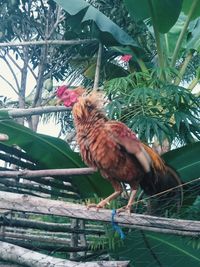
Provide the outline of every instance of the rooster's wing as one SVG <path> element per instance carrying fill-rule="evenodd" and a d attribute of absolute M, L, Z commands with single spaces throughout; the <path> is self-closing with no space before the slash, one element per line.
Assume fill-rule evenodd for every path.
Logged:
<path fill-rule="evenodd" d="M 109 134 L 115 141 L 118 144 L 126 150 L 129 154 L 133 154 L 137 159 L 143 168 L 145 172 L 149 172 L 151 168 L 152 161 L 151 158 L 145 149 L 143 145 L 136 136 L 135 133 L 130 130 L 124 123 L 120 122 L 113 121 L 109 121 L 105 123 L 105 127 Z"/>

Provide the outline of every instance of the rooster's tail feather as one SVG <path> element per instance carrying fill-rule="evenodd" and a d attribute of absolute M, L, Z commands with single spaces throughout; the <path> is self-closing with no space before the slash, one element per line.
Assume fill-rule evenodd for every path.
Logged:
<path fill-rule="evenodd" d="M 146 151 L 149 155 L 151 159 L 152 163 L 152 169 L 150 173 L 146 174 L 143 180 L 142 180 L 140 184 L 142 188 L 146 194 L 151 196 L 156 195 L 159 200 L 159 201 L 163 201 L 166 202 L 166 200 L 174 201 L 178 204 L 179 208 L 182 204 L 183 198 L 183 191 L 181 179 L 175 170 L 165 164 L 161 157 L 151 148 L 143 144 L 143 146 Z"/>
<path fill-rule="evenodd" d="M 155 196 L 156 199 L 158 199 L 160 204 L 164 203 L 171 206 L 171 205 L 175 205 L 180 208 L 182 204 L 183 198 L 183 192 L 182 183 L 180 178 L 178 174 L 170 167 L 166 165 L 165 166 L 165 170 L 163 171 L 157 171 L 154 169 L 152 169 L 152 172 L 146 175 L 140 184 L 145 193 L 150 196 Z"/>

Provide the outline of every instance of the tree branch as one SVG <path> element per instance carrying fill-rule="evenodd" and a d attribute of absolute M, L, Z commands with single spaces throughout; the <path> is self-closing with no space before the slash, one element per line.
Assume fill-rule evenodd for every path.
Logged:
<path fill-rule="evenodd" d="M 8 57 L 12 62 L 18 69 L 21 73 L 22 70 L 20 66 L 19 66 L 13 58 L 12 55 L 11 57 L 9 53 L 6 54 Z"/>
<path fill-rule="evenodd" d="M 36 89 L 32 106 L 33 108 L 40 105 L 42 94 L 43 85 L 44 79 L 44 72 L 46 65 L 47 62 L 48 46 L 46 45 L 41 48 L 41 49 L 39 62 L 40 60 L 40 62 L 38 66 L 38 76 L 37 80 Z M 36 125 L 34 126 L 35 130 L 36 130 L 38 122 L 38 118 L 36 121 Z M 32 123 L 34 124 L 33 120 Z"/>
<path fill-rule="evenodd" d="M 59 6 L 55 7 L 57 8 L 56 13 L 57 18 L 56 19 L 55 23 L 48 34 L 47 39 L 49 39 L 52 35 L 56 29 L 59 23 L 63 21 L 65 19 L 65 15 L 63 14 L 62 13 L 62 8 Z"/>
<path fill-rule="evenodd" d="M 10 71 L 12 74 L 16 84 L 18 91 L 20 90 L 19 82 L 18 81 L 16 75 L 14 71 L 10 65 L 10 64 L 6 58 L 7 57 L 3 56 L 5 57 L 1 56 L 2 58 L 5 62 L 10 70 Z"/>
<path fill-rule="evenodd" d="M 19 94 L 13 85 L 5 78 L 0 74 L 0 78 L 2 78 L 12 89 L 19 97 Z"/>
<path fill-rule="evenodd" d="M 33 70 L 28 63 L 27 66 L 29 70 L 36 81 L 37 80 L 37 75 L 34 72 Z M 20 58 L 23 60 L 23 57 L 22 54 L 20 52 L 18 52 L 19 56 L 20 56 Z M 13 63 L 17 63 L 12 59 L 13 60 Z M 22 70 L 20 69 L 20 71 Z M 30 56 L 31 59 L 31 56 Z M 11 57 L 12 58 L 12 57 Z"/>
<path fill-rule="evenodd" d="M 95 210 L 88 210 L 86 206 L 60 201 L 51 200 L 43 199 L 39 197 L 35 197 L 26 195 L 21 195 L 13 193 L 5 192 L 0 192 L 0 208 L 13 211 L 20 211 L 24 212 L 44 214 L 53 215 L 64 216 L 72 218 L 78 218 L 88 220 L 107 222 L 111 222 L 111 210 L 107 210 L 103 209 L 99 212 Z M 115 221 L 124 227 L 150 231 L 164 233 L 180 235 L 185 236 L 200 236 L 200 222 L 198 221 L 165 218 L 145 215 L 138 214 L 134 214 L 128 215 L 125 214 L 120 216 L 116 216 Z"/>

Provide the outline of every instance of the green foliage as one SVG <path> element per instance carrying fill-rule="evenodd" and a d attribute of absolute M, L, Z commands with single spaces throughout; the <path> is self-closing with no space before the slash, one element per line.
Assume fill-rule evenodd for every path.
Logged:
<path fill-rule="evenodd" d="M 145 231 L 131 231 L 127 237 L 124 242 L 124 247 L 120 247 L 116 252 L 111 254 L 117 259 L 124 260 L 131 260 L 131 266 L 138 267 L 142 267 L 155 266 L 153 267 L 161 266 L 166 267 L 171 266 L 181 266 L 185 267 L 189 266 L 194 267 L 198 266 L 200 262 L 199 251 L 195 249 L 190 245 L 186 245 L 185 243 L 192 239 L 188 238 L 182 238 L 177 236 L 166 234 L 149 233 Z"/>
<path fill-rule="evenodd" d="M 93 250 L 105 250 L 115 251 L 120 248 L 123 247 L 124 243 L 124 242 L 120 237 L 118 233 L 113 230 L 110 226 L 106 226 L 104 227 L 105 231 L 105 235 L 102 237 L 97 239 L 96 237 L 91 239 L 92 242 L 89 247 Z"/>
<path fill-rule="evenodd" d="M 134 20 L 139 21 L 150 18 L 154 17 L 158 28 L 159 32 L 164 33 L 168 32 L 170 28 L 174 25 L 177 20 L 181 10 L 182 0 L 175 0 L 177 1 L 171 0 L 161 0 L 163 1 L 155 0 L 153 1 L 149 0 L 124 0 L 124 2 L 129 12 L 133 19 Z M 150 8 L 150 4 L 152 5 L 152 9 Z"/>
<path fill-rule="evenodd" d="M 200 18 L 197 19 L 191 23 L 190 24 L 188 37 L 187 41 L 187 45 L 186 49 L 189 50 L 191 49 L 200 52 L 200 42 L 199 38 L 200 34 Z"/>
<path fill-rule="evenodd" d="M 194 4 L 195 1 L 197 3 L 194 11 L 191 17 L 191 20 L 193 20 L 200 16 L 200 1 L 198 0 L 194 0 L 192 3 Z M 191 7 L 192 6 L 190 1 L 186 0 L 183 0 L 183 3 L 182 8 L 183 12 L 187 15 L 190 13 Z"/>
<path fill-rule="evenodd" d="M 184 215 L 184 218 L 192 220 L 199 220 L 200 216 L 200 196 L 197 196 L 195 200 L 192 205 L 187 205 L 186 208 Z M 198 189 L 199 181 L 197 181 L 196 185 L 198 186 L 193 187 L 192 190 L 189 191 L 190 194 L 196 190 L 197 187 Z M 196 239 L 195 240 L 196 242 Z"/>
<path fill-rule="evenodd" d="M 167 51 L 165 51 L 168 57 L 171 57 L 173 54 L 174 50 L 176 46 L 177 40 L 180 34 L 185 22 L 186 18 L 186 16 L 182 13 L 181 13 L 177 21 L 173 27 L 165 34 L 166 50 Z M 182 42 L 181 47 L 183 50 L 186 46 L 187 37 L 186 34 Z"/>
<path fill-rule="evenodd" d="M 73 0 L 67 0 L 69 1 L 61 0 L 54 0 L 64 8 L 64 10 L 72 16 L 71 21 L 71 26 L 73 22 L 74 27 L 80 27 L 83 25 L 89 25 L 91 28 L 90 37 L 95 37 L 99 38 L 102 43 L 106 45 L 114 45 L 119 44 L 132 46 L 135 50 L 141 51 L 141 48 L 137 44 L 126 32 L 121 29 L 112 21 L 102 13 L 92 6 L 83 0 L 77 0 L 75 6 Z"/>
<path fill-rule="evenodd" d="M 118 119 L 126 123 L 133 131 L 137 132 L 141 139 L 147 142 L 151 142 L 155 136 L 161 142 L 167 137 L 170 141 L 177 140 L 183 144 L 189 143 L 194 141 L 194 137 L 198 139 L 200 138 L 199 114 L 199 99 L 189 91 L 182 87 L 163 83 L 149 74 L 145 73 L 133 73 L 126 77 L 116 78 L 105 83 L 105 90 L 112 101 L 108 107 L 108 111 L 111 118 Z"/>
<path fill-rule="evenodd" d="M 198 237 L 194 238 L 193 238 L 188 241 L 187 243 L 186 241 L 186 245 L 188 245 L 192 246 L 192 248 L 196 250 L 200 250 L 200 238 Z"/>
<path fill-rule="evenodd" d="M 182 181 L 185 182 L 191 181 L 200 177 L 200 152 L 199 154 L 200 148 L 200 142 L 195 142 L 195 143 L 176 149 L 168 152 L 163 155 L 164 160 L 171 166 L 176 169 L 176 170 L 181 176 Z"/>

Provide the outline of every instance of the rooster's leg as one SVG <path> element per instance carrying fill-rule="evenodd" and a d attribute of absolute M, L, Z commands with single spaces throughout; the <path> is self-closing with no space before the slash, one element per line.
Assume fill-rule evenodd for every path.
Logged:
<path fill-rule="evenodd" d="M 134 202 L 137 191 L 137 187 L 133 186 L 135 187 L 131 187 L 131 192 L 129 200 L 127 205 L 118 209 L 117 208 L 117 213 L 119 213 L 123 212 L 128 211 L 129 214 L 131 214 L 131 209 Z"/>
<path fill-rule="evenodd" d="M 123 191 L 122 187 L 120 183 L 121 182 L 119 182 L 115 180 L 110 180 L 109 178 L 109 180 L 111 183 L 115 191 L 115 192 L 97 204 L 91 204 L 87 205 L 87 207 L 88 209 L 94 207 L 98 208 L 96 209 L 99 210 L 101 208 L 103 208 L 112 200 L 118 197 Z"/>

